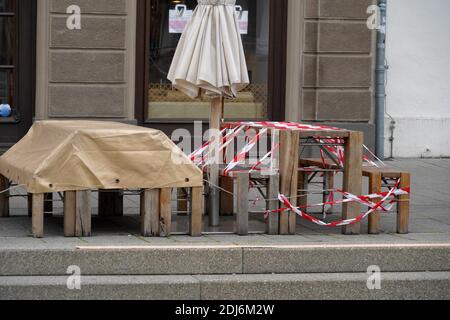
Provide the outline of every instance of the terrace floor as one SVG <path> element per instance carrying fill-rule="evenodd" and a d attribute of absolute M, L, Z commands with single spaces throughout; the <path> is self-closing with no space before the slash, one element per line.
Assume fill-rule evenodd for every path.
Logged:
<path fill-rule="evenodd" d="M 363 234 L 358 236 L 343 236 L 339 228 L 332 229 L 316 226 L 307 221 L 299 221 L 296 236 L 271 236 L 263 234 L 264 226 L 262 214 L 253 214 L 250 226 L 253 235 L 243 237 L 232 234 L 234 227 L 234 217 L 224 217 L 220 228 L 207 228 L 203 237 L 193 238 L 183 234 L 187 232 L 187 217 L 174 217 L 173 236 L 166 238 L 144 238 L 140 236 L 139 202 L 136 196 L 125 196 L 125 217 L 109 218 L 98 218 L 94 212 L 92 229 L 93 235 L 88 238 L 63 238 L 63 220 L 61 203 L 55 202 L 54 216 L 45 220 L 45 239 L 35 239 L 30 236 L 31 220 L 27 215 L 26 198 L 18 196 L 11 201 L 11 218 L 0 218 L 0 249 L 58 249 L 62 248 L 66 249 L 90 246 L 100 247 L 118 246 L 122 247 L 151 246 L 287 246 L 320 245 L 382 245 L 450 244 L 450 159 L 421 159 L 417 160 L 401 160 L 389 161 L 388 165 L 412 172 L 412 198 L 410 234 L 404 235 L 396 235 L 396 214 L 389 214 L 382 217 L 382 235 L 367 235 L 367 222 L 363 222 Z M 255 196 L 254 210 L 261 208 L 262 204 Z M 340 215 L 336 213 L 327 217 L 327 220 L 337 220 Z M 23 190 L 14 190 L 15 195 L 25 194 Z M 321 202 L 319 198 L 310 201 L 313 201 Z"/>

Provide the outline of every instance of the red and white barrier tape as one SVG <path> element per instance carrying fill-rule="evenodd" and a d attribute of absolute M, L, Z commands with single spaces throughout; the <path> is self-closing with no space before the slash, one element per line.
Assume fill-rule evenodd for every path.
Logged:
<path fill-rule="evenodd" d="M 279 210 L 268 211 L 267 214 L 279 212 L 292 211 L 304 219 L 314 223 L 320 226 L 329 227 L 338 227 L 352 225 L 360 222 L 373 213 L 379 210 L 384 211 L 390 211 L 395 200 L 391 201 L 391 207 L 383 207 L 383 204 L 390 198 L 394 196 L 408 195 L 411 191 L 407 188 L 399 189 L 400 180 L 398 180 L 394 188 L 392 188 L 389 192 L 374 194 L 366 196 L 356 196 L 349 193 L 340 191 L 347 199 L 342 200 L 331 203 L 324 203 L 312 206 L 304 206 L 306 207 L 323 206 L 327 204 L 333 204 L 353 202 L 358 202 L 370 207 L 371 209 L 367 212 L 355 218 L 337 221 L 328 223 L 311 216 L 302 211 L 302 207 L 296 207 L 292 205 L 288 198 L 284 195 L 279 194 L 279 200 L 286 207 Z M 377 199 L 383 197 L 378 203 L 373 203 L 367 199 Z"/>
<path fill-rule="evenodd" d="M 261 138 L 267 131 L 267 129 L 263 129 L 240 151 L 237 155 L 228 165 L 224 171 L 224 176 L 228 176 L 231 171 L 232 170 L 241 163 L 241 161 L 245 159 L 246 155 L 256 146 L 258 142 Z"/>

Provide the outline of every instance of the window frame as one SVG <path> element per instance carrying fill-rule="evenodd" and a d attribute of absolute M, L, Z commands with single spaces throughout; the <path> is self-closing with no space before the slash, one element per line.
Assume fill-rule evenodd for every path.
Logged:
<path fill-rule="evenodd" d="M 0 124 L 5 123 L 10 123 L 14 124 L 20 122 L 20 110 L 19 106 L 17 102 L 18 98 L 17 89 L 18 91 L 18 68 L 17 64 L 19 56 L 18 34 L 19 26 L 19 20 L 18 13 L 19 1 L 15 0 L 13 3 L 12 13 L 11 11 L 4 12 L 0 12 L 0 19 L 4 17 L 14 17 L 14 33 L 13 64 L 11 65 L 0 65 L 0 71 L 9 70 L 13 70 L 12 82 L 8 82 L 10 86 L 12 84 L 13 88 L 12 103 L 9 101 L 7 102 L 11 104 L 12 110 L 12 115 L 6 118 L 0 117 Z"/>
<path fill-rule="evenodd" d="M 286 93 L 285 89 L 286 79 L 287 47 L 287 16 L 288 0 L 270 0 L 270 21 L 269 60 L 268 95 L 268 120 L 277 121 L 281 121 L 285 120 L 286 108 L 285 104 L 286 100 Z M 137 5 L 136 56 L 136 104 L 135 109 L 136 115 L 136 119 L 140 125 L 160 128 L 165 131 L 177 125 L 191 125 L 197 120 L 189 119 L 148 119 L 147 115 L 148 111 L 148 88 L 150 67 L 149 62 L 150 50 L 149 46 L 150 32 L 150 0 L 138 0 Z M 204 123 L 208 123 L 208 119 L 200 119 Z"/>
<path fill-rule="evenodd" d="M 14 93 L 15 97 L 13 108 L 13 116 L 9 118 L 0 118 L 0 153 L 6 150 L 22 138 L 28 131 L 32 125 L 35 112 L 36 58 L 36 37 L 37 15 L 37 1 L 21 0 L 15 0 L 16 28 L 15 51 L 16 49 L 15 64 L 15 77 L 14 81 L 15 89 Z"/>

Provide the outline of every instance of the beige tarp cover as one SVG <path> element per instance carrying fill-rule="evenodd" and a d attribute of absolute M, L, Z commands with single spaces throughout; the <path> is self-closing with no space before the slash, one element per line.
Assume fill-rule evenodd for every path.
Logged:
<path fill-rule="evenodd" d="M 173 187 L 202 187 L 202 173 L 174 143 L 160 131 L 120 123 L 88 121 L 37 121 L 25 137 L 0 158 L 0 173 L 17 184 L 26 186 L 28 193 L 44 193 L 93 189 L 149 189 Z"/>

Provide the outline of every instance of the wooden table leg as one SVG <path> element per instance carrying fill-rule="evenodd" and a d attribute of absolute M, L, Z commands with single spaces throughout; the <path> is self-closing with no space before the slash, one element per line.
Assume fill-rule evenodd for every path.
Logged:
<path fill-rule="evenodd" d="M 75 237 L 76 214 L 77 210 L 76 209 L 76 192 L 74 191 L 68 191 L 64 193 L 64 236 L 67 237 Z"/>
<path fill-rule="evenodd" d="M 172 221 L 172 189 L 166 188 L 161 190 L 160 197 L 160 236 L 167 237 L 171 235 Z"/>
<path fill-rule="evenodd" d="M 104 217 L 119 217 L 123 216 L 124 212 L 124 196 L 122 190 L 99 190 L 98 195 L 98 212 L 99 216 Z"/>
<path fill-rule="evenodd" d="M 64 197 L 64 235 L 67 237 L 87 237 L 91 236 L 91 191 L 66 191 Z"/>
<path fill-rule="evenodd" d="M 141 232 L 143 237 L 155 237 L 160 235 L 160 189 L 153 189 L 151 190 L 144 190 L 141 195 L 141 220 Z"/>
<path fill-rule="evenodd" d="M 191 200 L 190 204 L 191 208 L 190 223 L 190 235 L 193 237 L 198 237 L 202 235 L 203 215 L 203 209 L 202 209 L 204 201 L 203 196 L 203 187 L 194 187 L 191 191 Z"/>
<path fill-rule="evenodd" d="M 274 174 L 269 177 L 267 196 L 269 200 L 267 202 L 267 210 L 271 211 L 279 209 L 279 203 L 278 196 L 280 191 L 279 188 L 280 182 L 280 178 L 279 174 Z M 269 235 L 279 235 L 279 213 L 270 213 L 267 219 L 267 230 L 266 230 Z"/>
<path fill-rule="evenodd" d="M 7 191 L 0 194 L 0 217 L 9 217 L 9 191 Z M 6 190 L 10 188 L 10 184 L 8 179 L 0 174 L 0 192 Z"/>
<path fill-rule="evenodd" d="M 237 181 L 237 234 L 243 236 L 248 235 L 249 231 L 249 186 L 250 180 L 249 173 L 238 173 L 236 181 Z"/>
<path fill-rule="evenodd" d="M 91 203 L 91 191 L 76 191 L 76 214 L 75 235 L 78 237 L 91 237 L 91 216 L 92 212 Z"/>
<path fill-rule="evenodd" d="M 300 146 L 300 136 L 299 132 L 291 131 L 282 131 L 280 134 L 280 192 L 287 197 L 290 198 L 292 205 L 297 206 L 297 201 L 296 199 L 298 188 L 299 150 Z M 296 214 L 293 212 L 284 212 L 280 214 L 280 235 L 294 235 L 296 231 Z"/>
<path fill-rule="evenodd" d="M 364 136 L 362 132 L 350 132 L 349 136 L 346 140 L 345 145 L 345 154 L 344 177 L 344 190 L 355 195 L 361 195 L 362 191 L 362 168 L 363 144 Z M 343 219 L 350 219 L 358 217 L 361 213 L 361 204 L 353 202 L 351 203 L 345 203 L 343 206 Z M 343 227 L 343 233 L 348 235 L 353 234 L 361 234 L 361 224 L 358 223 L 353 225 Z"/>
<path fill-rule="evenodd" d="M 45 217 L 52 217 L 53 215 L 53 194 L 51 193 L 48 193 L 44 194 L 44 202 L 43 206 L 44 214 Z M 32 218 L 33 198 L 33 194 L 28 193 L 27 197 L 28 211 L 28 216 Z"/>
<path fill-rule="evenodd" d="M 33 199 L 32 204 L 33 202 L 32 211 L 32 233 L 35 238 L 42 238 L 44 235 L 44 194 L 33 194 Z"/>
<path fill-rule="evenodd" d="M 410 206 L 410 194 L 398 197 L 399 199 L 398 206 L 397 211 L 398 209 L 397 220 L 397 233 L 402 234 L 407 234 L 409 231 Z M 410 188 L 411 178 L 410 173 L 402 173 L 400 179 L 400 183 L 399 188 Z"/>
<path fill-rule="evenodd" d="M 221 177 L 220 180 L 220 186 L 222 189 L 227 191 L 228 192 L 223 192 L 223 190 L 220 194 L 220 212 L 222 216 L 233 216 L 234 212 L 234 196 L 233 198 L 234 190 L 234 181 L 232 178 L 228 177 Z"/>
<path fill-rule="evenodd" d="M 375 173 L 370 175 L 369 180 L 369 194 L 376 194 L 381 192 L 382 181 L 382 177 L 381 173 Z M 369 217 L 369 226 L 368 224 L 369 231 L 368 229 L 369 234 L 379 234 L 380 232 L 380 222 L 381 216 L 379 211 L 377 211 L 372 213 Z M 373 200 L 374 203 L 380 202 L 381 198 L 378 198 Z"/>

